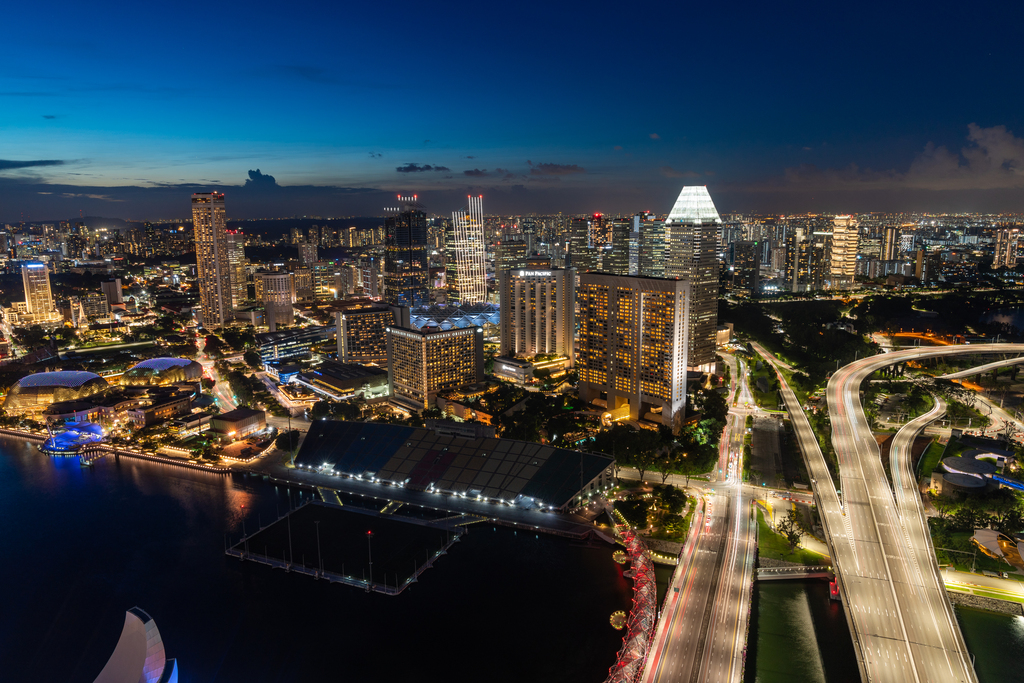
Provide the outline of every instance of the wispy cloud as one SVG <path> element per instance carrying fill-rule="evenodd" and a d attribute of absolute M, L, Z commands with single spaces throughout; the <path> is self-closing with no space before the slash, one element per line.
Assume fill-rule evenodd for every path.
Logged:
<path fill-rule="evenodd" d="M 689 170 L 683 171 L 677 170 L 670 166 L 665 165 L 659 168 L 660 173 L 665 177 L 674 178 L 695 178 L 701 176 L 701 174 L 695 171 Z"/>
<path fill-rule="evenodd" d="M 586 170 L 576 164 L 534 163 L 528 160 L 527 163 L 530 167 L 530 174 L 536 176 L 559 176 L 586 173 Z"/>
<path fill-rule="evenodd" d="M 429 172 L 448 172 L 451 170 L 447 167 L 427 164 L 423 165 L 412 163 L 406 163 L 405 165 L 396 167 L 396 171 L 400 173 Z"/>
<path fill-rule="evenodd" d="M 655 140 L 660 140 L 661 138 L 659 134 L 657 133 L 651 133 L 649 136 L 650 139 Z"/>
<path fill-rule="evenodd" d="M 28 160 L 24 161 L 0 159 L 0 171 L 36 167 L 58 166 L 66 164 L 64 160 Z"/>

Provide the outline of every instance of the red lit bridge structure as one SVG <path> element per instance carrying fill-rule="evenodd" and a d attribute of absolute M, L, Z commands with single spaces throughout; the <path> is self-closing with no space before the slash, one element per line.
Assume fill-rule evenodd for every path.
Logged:
<path fill-rule="evenodd" d="M 627 526 L 619 525 L 617 529 L 631 559 L 634 584 L 633 604 L 625 628 L 626 633 L 615 663 L 610 669 L 606 683 L 633 683 L 641 679 L 647 655 L 653 636 L 657 618 L 657 593 L 654 567 L 645 543 L 639 535 Z"/>

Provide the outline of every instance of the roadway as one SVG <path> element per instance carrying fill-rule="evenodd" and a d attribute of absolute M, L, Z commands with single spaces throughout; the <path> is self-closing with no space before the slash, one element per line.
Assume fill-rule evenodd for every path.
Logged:
<path fill-rule="evenodd" d="M 991 370 L 1006 366 L 1024 363 L 1024 356 L 1021 356 L 1000 360 L 964 370 L 939 376 L 943 379 L 960 379 L 983 374 Z"/>
<path fill-rule="evenodd" d="M 695 514 L 690 536 L 681 555 L 647 661 L 642 680 L 649 683 L 724 681 L 737 682 L 741 680 L 756 543 L 756 524 L 751 518 L 752 491 L 742 485 L 741 456 L 748 408 L 731 409 L 722 441 L 718 471 L 711 475 L 715 493 L 705 497 L 706 509 Z M 750 395 L 744 372 L 737 371 L 736 358 L 728 357 L 734 380 L 729 400 Z M 694 504 L 703 504 L 699 497 Z"/>
<path fill-rule="evenodd" d="M 900 484 L 895 497 L 881 465 L 878 448 L 860 402 L 860 386 L 873 372 L 894 363 L 944 355 L 1021 352 L 1024 345 L 985 344 L 923 347 L 865 358 L 845 366 L 833 375 L 825 392 L 833 430 L 832 439 L 838 456 L 845 516 L 849 521 L 849 544 L 831 540 L 837 551 L 832 557 L 848 596 L 848 614 L 852 615 L 854 637 L 867 680 L 976 681 L 968 653 L 936 569 L 927 527 L 909 495 L 919 498 L 906 455 L 894 473 Z M 901 447 L 938 414 L 941 404 L 932 412 L 912 422 L 913 428 L 903 435 Z M 837 526 L 828 523 L 827 530 L 833 531 Z"/>

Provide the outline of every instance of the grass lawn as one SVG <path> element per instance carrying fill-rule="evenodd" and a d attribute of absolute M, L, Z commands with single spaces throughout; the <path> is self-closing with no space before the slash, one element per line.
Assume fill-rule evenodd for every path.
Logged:
<path fill-rule="evenodd" d="M 930 477 L 933 471 L 937 465 L 945 447 L 937 441 L 933 441 L 927 448 L 922 455 L 919 461 L 918 477 Z"/>
<path fill-rule="evenodd" d="M 758 555 L 764 557 L 807 565 L 827 564 L 827 557 L 799 547 L 790 551 L 789 544 L 785 537 L 771 530 L 765 520 L 762 512 L 759 508 L 757 512 L 759 529 L 758 538 Z"/>

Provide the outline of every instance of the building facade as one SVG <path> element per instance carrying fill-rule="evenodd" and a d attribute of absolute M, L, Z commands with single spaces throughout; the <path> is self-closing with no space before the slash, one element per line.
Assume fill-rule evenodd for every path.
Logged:
<path fill-rule="evenodd" d="M 294 277 L 291 272 L 259 272 L 254 275 L 257 299 L 263 306 L 265 312 L 264 319 L 271 332 L 275 330 L 278 325 L 294 325 L 294 304 L 296 300 L 296 295 Z"/>
<path fill-rule="evenodd" d="M 486 275 L 486 246 L 484 234 L 482 203 L 482 196 L 473 197 L 469 195 L 466 209 L 453 212 L 450 230 L 446 236 L 446 257 L 447 283 L 448 290 L 458 302 L 466 304 L 481 303 L 487 300 Z"/>
<path fill-rule="evenodd" d="M 404 408 L 418 412 L 433 406 L 439 391 L 480 382 L 484 379 L 483 354 L 483 329 L 478 327 L 440 331 L 435 331 L 390 327 L 387 332 L 388 382 L 392 402 Z"/>
<path fill-rule="evenodd" d="M 51 289 L 49 267 L 44 263 L 28 263 L 21 266 L 21 272 L 25 296 L 25 312 L 28 316 L 21 316 L 20 324 L 44 324 L 57 322 L 61 319 L 55 308 Z"/>
<path fill-rule="evenodd" d="M 424 211 L 411 209 L 386 218 L 385 227 L 384 299 L 390 304 L 414 307 L 428 304 L 429 299 L 429 254 L 427 244 L 427 220 Z"/>
<path fill-rule="evenodd" d="M 245 251 L 244 253 L 245 235 L 239 230 L 225 230 L 228 254 L 229 276 L 232 309 L 236 310 L 244 307 L 247 299 L 247 280 Z"/>
<path fill-rule="evenodd" d="M 856 273 L 857 255 L 859 239 L 859 227 L 853 216 L 835 216 L 831 244 L 830 288 L 835 289 L 848 289 L 853 285 Z"/>
<path fill-rule="evenodd" d="M 752 298 L 758 297 L 760 292 L 760 267 L 762 243 L 757 241 L 738 241 L 733 243 L 734 256 L 733 263 L 733 275 L 732 290 L 734 294 Z"/>
<path fill-rule="evenodd" d="M 539 354 L 554 354 L 568 358 L 571 367 L 575 359 L 574 339 L 576 302 L 575 295 L 576 269 L 548 268 L 538 269 L 517 269 L 498 272 L 502 312 L 500 320 L 500 357 L 507 358 L 522 356 L 531 358 Z"/>
<path fill-rule="evenodd" d="M 578 294 L 580 326 L 576 365 L 580 377 L 579 386 L 580 397 L 587 402 L 603 401 L 609 411 L 623 410 L 627 405 L 630 418 L 635 420 L 646 419 L 669 426 L 678 432 L 685 412 L 686 394 L 688 339 L 691 293 L 690 283 L 683 280 L 617 276 L 597 273 L 581 274 Z"/>
<path fill-rule="evenodd" d="M 192 210 L 198 281 L 200 292 L 200 310 L 203 325 L 211 329 L 226 326 L 232 317 L 230 270 L 226 231 L 225 195 L 221 193 L 194 193 L 192 197 Z"/>
<path fill-rule="evenodd" d="M 1012 269 L 1016 268 L 1019 233 L 1018 229 L 1003 228 L 996 231 L 996 240 L 993 264 L 993 269 L 1007 268 Z"/>
<path fill-rule="evenodd" d="M 666 220 L 668 251 L 665 266 L 665 277 L 687 281 L 690 287 L 687 359 L 691 368 L 709 372 L 715 364 L 715 345 L 717 325 L 719 269 L 717 255 L 718 233 L 722 221 L 705 185 L 683 187 Z"/>
<path fill-rule="evenodd" d="M 388 327 L 402 324 L 391 308 L 384 306 L 370 307 L 336 312 L 335 317 L 337 330 L 338 356 L 339 360 L 346 363 L 373 363 L 381 365 L 387 363 L 387 348 L 386 331 Z"/>

